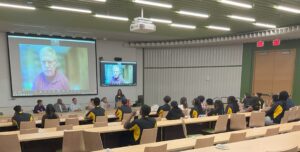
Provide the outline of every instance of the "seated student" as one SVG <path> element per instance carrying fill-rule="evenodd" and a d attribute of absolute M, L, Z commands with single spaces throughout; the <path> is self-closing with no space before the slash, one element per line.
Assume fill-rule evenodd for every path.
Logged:
<path fill-rule="evenodd" d="M 58 98 L 57 101 L 58 102 L 53 105 L 55 109 L 56 112 L 61 112 L 59 113 L 64 112 L 68 112 L 68 110 L 66 106 L 63 102 L 62 99 Z"/>
<path fill-rule="evenodd" d="M 216 100 L 214 103 L 214 109 L 213 109 L 209 112 L 207 114 L 208 116 L 217 115 L 223 115 L 224 113 L 224 105 L 222 101 L 220 100 Z"/>
<path fill-rule="evenodd" d="M 260 109 L 264 109 L 263 108 L 265 102 L 263 98 L 262 97 L 263 94 L 261 93 L 256 93 L 257 96 L 259 101 L 260 107 Z"/>
<path fill-rule="evenodd" d="M 205 111 L 207 107 L 206 106 L 205 102 L 203 101 L 205 101 L 205 97 L 201 95 L 197 97 L 201 104 L 202 109 Z"/>
<path fill-rule="evenodd" d="M 190 117 L 193 118 L 198 118 L 199 116 L 199 115 L 203 114 L 201 115 L 205 114 L 205 113 L 201 105 L 201 103 L 199 99 L 200 98 L 195 98 L 193 101 L 193 105 L 195 106 L 191 109 L 190 113 Z"/>
<path fill-rule="evenodd" d="M 164 116 L 163 115 L 163 112 L 166 111 L 170 111 L 171 108 L 169 104 L 167 104 L 171 101 L 171 97 L 169 96 L 165 96 L 163 99 L 165 104 L 159 107 L 157 111 L 157 115 L 160 117 Z"/>
<path fill-rule="evenodd" d="M 225 113 L 228 114 L 236 113 L 240 111 L 239 108 L 239 106 L 235 97 L 233 96 L 229 96 L 227 99 L 228 105 L 226 106 Z"/>
<path fill-rule="evenodd" d="M 288 92 L 284 91 L 280 92 L 278 100 L 276 102 L 276 98 L 275 100 L 270 110 L 266 111 L 266 117 L 265 121 L 266 125 L 271 125 L 275 123 L 276 124 L 280 124 L 281 120 L 284 115 L 284 113 L 287 109 L 287 107 L 286 103 L 289 97 Z M 273 97 L 275 98 L 277 97 Z"/>
<path fill-rule="evenodd" d="M 47 119 L 58 119 L 59 117 L 56 113 L 54 106 L 52 104 L 48 104 L 46 107 L 46 113 L 43 115 L 42 120 L 42 127 L 44 127 L 45 121 Z"/>
<path fill-rule="evenodd" d="M 103 97 L 101 100 L 100 105 L 102 108 L 106 110 L 107 109 L 111 106 L 110 105 L 108 102 L 107 97 Z"/>
<path fill-rule="evenodd" d="M 34 108 L 33 113 L 40 113 L 45 111 L 45 108 L 42 102 L 44 102 L 40 99 L 38 99 L 37 102 L 37 104 Z"/>
<path fill-rule="evenodd" d="M 259 98 L 254 96 L 249 95 L 251 94 L 246 93 L 245 96 L 244 101 L 243 99 L 243 104 L 244 104 L 243 108 L 245 112 L 258 111 L 260 109 Z"/>
<path fill-rule="evenodd" d="M 116 117 L 121 121 L 123 120 L 123 117 L 125 113 L 131 113 L 132 111 L 131 106 L 130 108 L 127 104 L 127 99 L 122 99 L 122 105 L 119 107 L 117 109 L 115 113 Z"/>
<path fill-rule="evenodd" d="M 70 105 L 69 110 L 73 112 L 78 112 L 82 110 L 80 105 L 78 104 L 77 99 L 78 98 L 72 98 L 72 103 Z"/>
<path fill-rule="evenodd" d="M 187 98 L 186 97 L 182 97 L 180 100 L 180 104 L 183 108 L 183 112 L 185 116 L 188 116 L 190 112 L 191 109 L 188 107 Z"/>
<path fill-rule="evenodd" d="M 96 122 L 96 117 L 99 116 L 105 116 L 105 109 L 101 108 L 100 105 L 100 100 L 97 96 L 95 99 L 94 97 L 94 102 L 95 108 L 94 108 L 87 113 L 86 115 L 86 119 L 93 120 L 91 121 Z"/>
<path fill-rule="evenodd" d="M 295 105 L 292 99 L 290 98 L 288 98 L 286 103 L 287 107 L 287 111 L 288 110 L 293 107 L 295 106 Z"/>
<path fill-rule="evenodd" d="M 95 108 L 94 103 L 94 98 L 91 98 L 90 101 L 86 107 L 86 110 L 90 111 L 91 110 Z"/>
<path fill-rule="evenodd" d="M 206 113 L 208 113 L 214 109 L 214 104 L 213 99 L 209 98 L 206 100 L 205 108 L 206 106 L 206 111 L 205 109 Z"/>
<path fill-rule="evenodd" d="M 133 140 L 132 144 L 139 144 L 140 142 L 141 136 L 143 132 L 144 129 L 148 129 L 157 127 L 156 121 L 154 118 L 150 117 L 149 118 L 150 111 L 151 113 L 151 108 L 147 105 L 143 105 L 140 110 L 140 115 L 143 117 L 139 119 L 136 119 L 131 122 L 130 121 L 134 116 L 135 118 L 136 112 L 133 112 L 131 116 L 124 124 L 124 128 L 133 131 Z"/>
<path fill-rule="evenodd" d="M 12 121 L 14 125 L 16 125 L 19 129 L 20 125 L 20 122 L 23 121 L 33 121 L 33 119 L 32 115 L 28 113 L 24 113 L 21 106 L 19 105 L 17 105 L 13 108 L 15 112 L 13 118 L 12 116 Z"/>
<path fill-rule="evenodd" d="M 171 104 L 171 109 L 168 113 L 166 117 L 167 120 L 174 120 L 179 119 L 183 117 L 184 117 L 184 115 L 182 111 L 178 106 L 178 105 L 177 101 L 172 101 Z"/>

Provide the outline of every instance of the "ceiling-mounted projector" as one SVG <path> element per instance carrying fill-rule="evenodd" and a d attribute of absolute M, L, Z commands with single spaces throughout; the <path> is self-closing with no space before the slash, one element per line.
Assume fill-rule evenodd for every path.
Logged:
<path fill-rule="evenodd" d="M 155 32 L 156 31 L 156 27 L 151 20 L 143 17 L 143 8 L 141 11 L 141 17 L 138 17 L 134 18 L 134 19 L 131 25 L 130 26 L 130 31 L 133 32 L 142 33 L 146 33 Z"/>

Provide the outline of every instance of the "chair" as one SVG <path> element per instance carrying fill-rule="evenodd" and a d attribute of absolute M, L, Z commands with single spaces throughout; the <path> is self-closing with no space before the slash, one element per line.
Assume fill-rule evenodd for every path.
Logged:
<path fill-rule="evenodd" d="M 289 110 L 289 113 L 288 122 L 294 121 L 296 118 L 297 111 L 295 110 Z"/>
<path fill-rule="evenodd" d="M 72 114 L 68 115 L 68 118 L 78 118 L 78 115 L 76 114 Z"/>
<path fill-rule="evenodd" d="M 166 118 L 166 117 L 168 113 L 168 111 L 163 111 L 162 118 Z"/>
<path fill-rule="evenodd" d="M 265 136 L 266 137 L 275 135 L 279 134 L 279 129 L 281 128 L 277 127 L 275 128 L 271 128 L 267 129 Z"/>
<path fill-rule="evenodd" d="M 231 114 L 230 121 L 230 130 L 241 130 L 246 129 L 246 118 L 244 114 Z"/>
<path fill-rule="evenodd" d="M 298 146 L 294 146 L 296 147 L 293 147 L 281 150 L 269 151 L 265 151 L 268 152 L 298 152 Z"/>
<path fill-rule="evenodd" d="M 214 136 L 211 137 L 198 139 L 197 138 L 196 143 L 194 149 L 202 148 L 207 147 L 213 146 L 214 144 Z"/>
<path fill-rule="evenodd" d="M 300 131 L 300 125 L 295 125 L 293 126 L 291 131 Z"/>
<path fill-rule="evenodd" d="M 64 131 L 63 142 L 62 152 L 83 152 L 85 149 L 84 141 L 83 136 L 83 131 Z"/>
<path fill-rule="evenodd" d="M 93 127 L 103 127 L 108 126 L 108 123 L 104 122 L 95 122 Z"/>
<path fill-rule="evenodd" d="M 265 112 L 252 112 L 251 115 L 249 123 L 249 127 L 261 127 L 265 126 Z"/>
<path fill-rule="evenodd" d="M 45 123 L 44 128 L 55 128 L 59 126 L 60 124 L 60 119 L 45 119 Z"/>
<path fill-rule="evenodd" d="M 65 121 L 65 125 L 79 125 L 79 119 L 77 118 L 67 118 Z"/>
<path fill-rule="evenodd" d="M 0 144 L 1 142 L 0 151 L 3 152 L 21 152 L 21 148 L 19 138 L 18 140 L 18 135 L 16 134 L 13 134 L 9 135 L 0 135 Z"/>
<path fill-rule="evenodd" d="M 225 132 L 227 131 L 228 115 L 219 115 L 217 120 L 216 123 L 214 130 L 210 130 L 208 129 L 202 131 L 209 134 L 211 134 Z"/>
<path fill-rule="evenodd" d="M 142 135 L 141 137 L 140 144 L 152 143 L 156 142 L 157 134 L 157 130 L 159 129 L 155 128 L 150 128 L 152 129 L 143 129 Z"/>
<path fill-rule="evenodd" d="M 162 145 L 153 147 L 145 147 L 144 152 L 167 152 L 167 144 Z"/>
<path fill-rule="evenodd" d="M 55 129 L 58 131 L 68 130 L 72 130 L 73 129 L 73 125 L 61 125 L 63 126 L 59 126 Z"/>
<path fill-rule="evenodd" d="M 241 132 L 243 133 L 231 133 L 230 136 L 228 143 L 230 143 L 242 141 L 246 139 L 246 132 Z"/>
<path fill-rule="evenodd" d="M 28 129 L 22 129 L 20 130 L 20 134 L 27 134 L 38 133 L 39 129 L 37 128 L 32 128 Z"/>
<path fill-rule="evenodd" d="M 285 111 L 284 116 L 282 118 L 280 123 L 282 124 L 287 123 L 288 123 L 289 118 L 290 114 L 290 111 Z"/>
<path fill-rule="evenodd" d="M 29 129 L 36 128 L 36 124 L 35 121 L 21 121 L 20 124 L 20 130 L 27 129 Z"/>
<path fill-rule="evenodd" d="M 103 146 L 101 138 L 100 133 L 96 132 L 83 131 L 83 135 L 85 147 L 86 152 L 87 151 L 93 151 L 102 150 L 103 148 Z"/>
<path fill-rule="evenodd" d="M 107 116 L 96 116 L 96 122 L 104 122 L 108 123 L 108 119 Z"/>

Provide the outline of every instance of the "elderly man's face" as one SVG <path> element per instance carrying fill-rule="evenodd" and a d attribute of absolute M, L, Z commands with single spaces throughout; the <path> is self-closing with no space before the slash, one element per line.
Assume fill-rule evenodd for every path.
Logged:
<path fill-rule="evenodd" d="M 120 70 L 119 67 L 115 66 L 114 68 L 113 66 L 113 74 L 114 78 L 118 78 L 120 74 Z"/>
<path fill-rule="evenodd" d="M 57 64 L 55 56 L 51 53 L 47 52 L 49 53 L 46 53 L 40 56 L 42 68 L 42 70 L 45 76 L 50 77 L 54 76 L 55 74 Z"/>

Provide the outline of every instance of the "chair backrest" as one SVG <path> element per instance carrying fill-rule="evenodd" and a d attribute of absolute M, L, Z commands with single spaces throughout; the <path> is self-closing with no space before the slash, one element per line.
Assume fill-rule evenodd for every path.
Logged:
<path fill-rule="evenodd" d="M 219 115 L 215 126 L 214 133 L 218 133 L 227 131 L 228 116 L 229 115 Z"/>
<path fill-rule="evenodd" d="M 152 143 L 156 142 L 157 136 L 157 128 L 152 128 L 150 129 L 143 129 L 142 135 L 141 137 L 140 144 Z"/>
<path fill-rule="evenodd" d="M 72 114 L 68 115 L 68 118 L 78 118 L 78 115 L 76 114 Z"/>
<path fill-rule="evenodd" d="M 198 139 L 196 141 L 195 148 L 194 146 L 195 149 L 200 148 L 209 147 L 214 145 L 214 136 L 211 137 Z"/>
<path fill-rule="evenodd" d="M 107 116 L 96 116 L 96 122 L 104 122 L 108 123 L 108 119 Z"/>
<path fill-rule="evenodd" d="M 163 111 L 162 118 L 166 118 L 166 117 L 168 113 L 168 111 Z"/>
<path fill-rule="evenodd" d="M 251 115 L 249 123 L 249 127 L 261 127 L 265 126 L 265 112 L 252 112 Z"/>
<path fill-rule="evenodd" d="M 145 147 L 144 152 L 167 152 L 167 144 L 162 145 L 153 147 Z"/>
<path fill-rule="evenodd" d="M 103 127 L 108 126 L 108 123 L 106 122 L 95 122 L 93 127 Z"/>
<path fill-rule="evenodd" d="M 44 128 L 55 128 L 59 126 L 60 124 L 60 119 L 45 119 L 45 123 Z"/>
<path fill-rule="evenodd" d="M 289 121 L 294 121 L 296 119 L 296 115 L 297 111 L 295 110 L 289 110 L 289 114 L 288 121 L 291 122 Z"/>
<path fill-rule="evenodd" d="M 22 129 L 20 130 L 20 134 L 25 134 L 38 133 L 39 129 L 37 128 L 32 128 L 28 129 Z"/>
<path fill-rule="evenodd" d="M 231 143 L 245 140 L 246 138 L 246 132 L 241 132 L 243 133 L 231 133 L 230 136 L 228 143 Z"/>
<path fill-rule="evenodd" d="M 21 121 L 20 124 L 20 130 L 27 129 L 29 129 L 36 128 L 36 124 L 35 121 Z"/>
<path fill-rule="evenodd" d="M 67 118 L 65 121 L 65 125 L 79 125 L 79 119 L 77 118 Z"/>
<path fill-rule="evenodd" d="M 284 116 L 282 118 L 280 123 L 283 124 L 288 122 L 290 114 L 290 111 L 285 111 Z"/>
<path fill-rule="evenodd" d="M 76 152 L 83 151 L 85 150 L 85 147 L 83 137 L 83 131 L 64 131 L 63 142 L 62 152 L 73 152 L 78 151 Z"/>
<path fill-rule="evenodd" d="M 57 131 L 70 130 L 74 129 L 73 128 L 73 125 L 62 125 L 57 127 Z"/>
<path fill-rule="evenodd" d="M 94 151 L 101 150 L 103 149 L 103 145 L 101 137 L 99 132 L 95 132 L 83 131 L 83 135 L 85 147 L 86 152 L 87 151 Z"/>
<path fill-rule="evenodd" d="M 268 137 L 266 136 L 271 136 L 279 134 L 279 127 L 275 127 L 277 128 L 271 128 L 267 129 L 265 136 Z"/>
<path fill-rule="evenodd" d="M 231 114 L 230 119 L 230 130 L 239 130 L 246 129 L 246 118 L 244 114 Z"/>
<path fill-rule="evenodd" d="M 0 135 L 0 144 L 1 142 L 0 151 L 3 152 L 21 152 L 21 148 L 19 138 L 18 140 L 18 135 L 16 134 L 12 134 L 8 135 Z"/>
<path fill-rule="evenodd" d="M 295 125 L 293 126 L 291 131 L 300 131 L 300 125 Z"/>
<path fill-rule="evenodd" d="M 184 118 L 181 118 L 182 122 L 183 133 L 184 133 L 185 138 L 187 138 L 188 137 L 187 132 L 187 130 L 185 120 Z"/>
<path fill-rule="evenodd" d="M 123 124 L 130 118 L 131 114 L 132 113 L 124 113 L 123 115 L 122 124 Z"/>
<path fill-rule="evenodd" d="M 298 152 L 298 146 L 294 146 L 286 149 L 278 150 L 272 151 L 274 150 L 270 151 L 265 151 L 268 152 Z"/>

